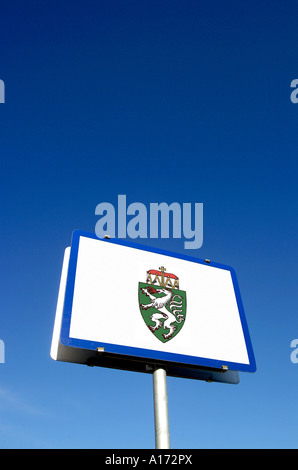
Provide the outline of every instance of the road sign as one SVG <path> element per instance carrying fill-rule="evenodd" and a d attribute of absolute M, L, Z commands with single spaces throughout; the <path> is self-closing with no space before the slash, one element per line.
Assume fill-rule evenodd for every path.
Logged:
<path fill-rule="evenodd" d="M 231 267 L 125 241 L 116 239 L 98 239 L 95 235 L 75 230 L 73 234 L 71 247 L 65 250 L 52 343 L 51 356 L 56 360 L 145 372 L 151 372 L 158 366 L 165 368 L 168 375 L 231 383 L 239 383 L 238 371 L 254 372 L 256 368 L 251 342 L 235 273 Z"/>

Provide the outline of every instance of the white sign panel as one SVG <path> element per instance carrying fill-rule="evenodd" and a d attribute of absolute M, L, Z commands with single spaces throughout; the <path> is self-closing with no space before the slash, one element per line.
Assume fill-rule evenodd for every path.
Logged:
<path fill-rule="evenodd" d="M 204 379 L 237 382 L 237 376 L 218 371 L 255 371 L 256 367 L 250 339 L 235 273 L 232 268 L 214 263 L 209 263 L 197 259 L 118 240 L 99 240 L 95 235 L 74 231 L 71 249 L 66 250 L 61 280 L 51 354 L 54 359 L 86 363 L 122 368 L 121 359 L 125 369 L 150 371 L 150 367 L 162 363 L 169 366 L 169 375 L 192 376 L 200 369 Z"/>

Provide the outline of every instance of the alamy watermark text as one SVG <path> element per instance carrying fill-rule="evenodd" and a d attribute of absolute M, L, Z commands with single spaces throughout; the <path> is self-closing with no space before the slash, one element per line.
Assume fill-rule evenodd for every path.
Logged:
<path fill-rule="evenodd" d="M 0 339 L 0 363 L 4 363 L 5 361 L 5 348 L 4 341 Z"/>
<path fill-rule="evenodd" d="M 194 203 L 193 208 L 191 203 L 183 203 L 182 206 L 178 203 L 174 202 L 169 205 L 165 202 L 157 203 L 150 203 L 148 210 L 145 204 L 138 202 L 133 202 L 127 206 L 126 195 L 118 195 L 118 208 L 115 209 L 114 205 L 108 202 L 103 202 L 97 205 L 95 211 L 95 215 L 101 216 L 95 226 L 95 233 L 98 238 L 103 238 L 107 235 L 113 238 L 124 238 L 128 237 L 133 239 L 140 238 L 170 238 L 170 232 L 173 238 L 184 238 L 188 240 L 184 242 L 184 249 L 200 249 L 203 243 L 203 203 Z"/>
<path fill-rule="evenodd" d="M 293 339 L 291 342 L 290 347 L 295 349 L 292 350 L 290 358 L 292 363 L 298 363 L 298 339 Z"/>
<path fill-rule="evenodd" d="M 292 103 L 298 103 L 298 79 L 295 79 L 291 81 L 290 87 L 295 89 L 291 92 L 290 98 Z"/>
<path fill-rule="evenodd" d="M 0 103 L 5 103 L 5 86 L 4 81 L 0 79 Z"/>

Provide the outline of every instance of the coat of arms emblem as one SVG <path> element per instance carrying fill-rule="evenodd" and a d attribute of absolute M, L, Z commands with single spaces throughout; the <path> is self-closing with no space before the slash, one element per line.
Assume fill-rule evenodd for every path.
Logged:
<path fill-rule="evenodd" d="M 179 278 L 174 274 L 165 272 L 167 269 L 162 266 L 157 270 L 151 269 L 147 271 L 146 283 L 139 282 L 139 301 L 140 311 L 147 326 L 154 336 L 164 343 L 175 337 L 181 330 L 184 324 L 186 315 L 186 292 L 179 289 Z"/>

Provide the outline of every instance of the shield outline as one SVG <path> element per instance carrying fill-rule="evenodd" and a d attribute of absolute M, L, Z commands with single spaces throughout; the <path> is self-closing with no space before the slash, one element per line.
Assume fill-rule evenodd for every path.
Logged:
<path fill-rule="evenodd" d="M 151 284 L 142 282 L 138 282 L 138 297 L 139 309 L 143 319 L 146 325 L 152 334 L 163 343 L 166 343 L 170 340 L 177 336 L 181 331 L 185 323 L 186 316 L 187 310 L 187 303 L 186 292 L 180 289 L 172 288 L 168 288 L 166 289 L 172 291 L 174 295 L 178 295 L 182 296 L 183 302 L 183 308 L 182 313 L 184 317 L 180 323 L 174 322 L 176 328 L 170 337 L 164 338 L 163 334 L 167 334 L 171 331 L 169 328 L 165 328 L 163 324 L 166 320 L 167 317 L 161 318 L 162 326 L 154 331 L 149 327 L 154 327 L 154 321 L 152 321 L 150 317 L 155 313 L 162 313 L 155 307 L 150 307 L 147 309 L 142 309 L 141 305 L 144 304 L 145 305 L 151 302 L 142 301 L 149 298 L 145 294 L 141 292 L 141 289 L 145 287 L 155 287 Z M 170 310 L 169 305 L 165 305 L 166 308 L 169 314 L 173 315 L 173 312 Z M 159 293 L 155 298 L 162 297 Z"/>

